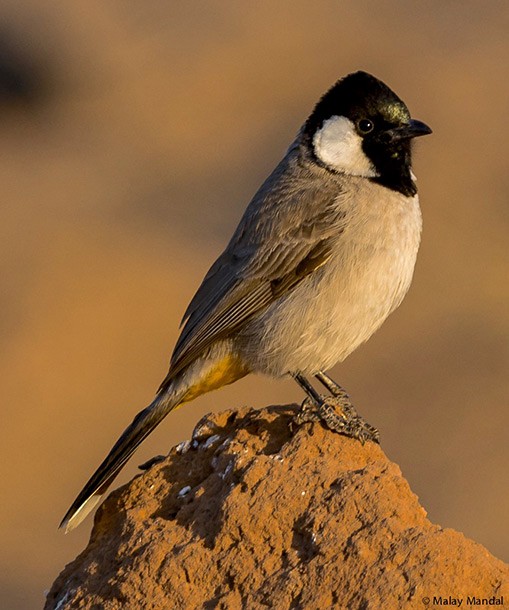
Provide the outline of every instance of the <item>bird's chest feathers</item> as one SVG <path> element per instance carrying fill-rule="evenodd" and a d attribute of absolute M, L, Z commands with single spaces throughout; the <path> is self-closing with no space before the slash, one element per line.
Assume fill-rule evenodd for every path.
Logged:
<path fill-rule="evenodd" d="M 371 183 L 363 187 L 362 197 L 358 196 L 348 206 L 348 221 L 343 232 L 338 237 L 334 263 L 339 289 L 354 292 L 370 290 L 375 299 L 387 299 L 398 304 L 410 284 L 420 240 L 422 222 L 417 195 L 410 198 L 375 184 Z"/>

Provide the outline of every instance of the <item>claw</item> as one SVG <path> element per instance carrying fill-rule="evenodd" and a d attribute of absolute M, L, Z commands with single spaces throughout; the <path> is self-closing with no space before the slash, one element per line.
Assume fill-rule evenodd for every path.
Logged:
<path fill-rule="evenodd" d="M 299 373 L 292 374 L 294 378 L 308 396 L 301 405 L 301 409 L 294 418 L 292 423 L 297 426 L 307 422 L 315 422 L 320 421 L 331 430 L 358 440 L 363 444 L 368 440 L 379 443 L 379 434 L 378 430 L 365 421 L 356 411 L 344 389 L 322 371 L 318 371 L 315 376 L 333 396 L 319 395 L 303 374 Z"/>
<path fill-rule="evenodd" d="M 358 415 L 350 401 L 345 401 L 343 397 L 335 396 L 332 397 L 320 395 L 319 402 L 315 403 L 311 398 L 307 398 L 302 404 L 300 409 L 293 419 L 292 424 L 298 426 L 308 422 L 321 422 L 329 429 L 342 435 L 357 439 L 363 444 L 367 441 L 371 441 L 379 443 L 379 434 L 378 430 L 365 421 L 360 415 Z"/>

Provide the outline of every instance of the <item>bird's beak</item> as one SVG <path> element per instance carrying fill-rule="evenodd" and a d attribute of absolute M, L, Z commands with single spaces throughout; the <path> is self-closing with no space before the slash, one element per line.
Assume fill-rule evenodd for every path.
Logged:
<path fill-rule="evenodd" d="M 424 123 L 418 120 L 411 119 L 409 123 L 396 128 L 390 129 L 382 133 L 381 136 L 384 142 L 390 143 L 406 139 L 410 139 L 421 136 L 427 135 L 432 133 L 431 128 Z"/>

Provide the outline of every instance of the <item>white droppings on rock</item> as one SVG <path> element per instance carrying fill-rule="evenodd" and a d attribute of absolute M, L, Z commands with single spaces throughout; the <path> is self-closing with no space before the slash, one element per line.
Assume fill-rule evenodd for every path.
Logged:
<path fill-rule="evenodd" d="M 226 448 L 231 442 L 232 439 L 229 437 L 228 436 L 218 448 L 218 450 L 222 450 Z"/>
<path fill-rule="evenodd" d="M 185 440 L 180 443 L 176 446 L 176 452 L 178 455 L 182 455 L 186 453 L 190 449 L 191 445 L 191 443 L 189 440 Z"/>
<path fill-rule="evenodd" d="M 75 592 L 72 590 L 67 590 L 64 595 L 58 602 L 55 607 L 55 610 L 59 610 L 63 609 L 63 604 L 65 604 L 73 593 Z"/>
<path fill-rule="evenodd" d="M 220 436 L 218 435 L 213 435 L 208 438 L 207 439 L 202 446 L 203 449 L 207 449 L 220 439 Z"/>
<path fill-rule="evenodd" d="M 233 461 L 230 461 L 227 465 L 224 471 L 220 475 L 221 478 L 224 479 L 232 471 L 233 467 Z"/>
<path fill-rule="evenodd" d="M 187 495 L 191 490 L 191 487 L 189 486 L 184 486 L 178 493 L 178 497 L 183 497 Z"/>

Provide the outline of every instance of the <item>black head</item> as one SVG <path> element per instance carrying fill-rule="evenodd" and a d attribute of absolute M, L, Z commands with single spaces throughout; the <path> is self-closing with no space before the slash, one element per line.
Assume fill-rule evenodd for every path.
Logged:
<path fill-rule="evenodd" d="M 414 137 L 431 133 L 431 129 L 419 121 L 412 120 L 407 106 L 391 89 L 378 79 L 365 72 L 360 71 L 349 75 L 337 82 L 320 100 L 307 120 L 304 127 L 304 139 L 319 161 L 333 171 L 343 171 L 356 174 L 352 164 L 359 162 L 359 155 L 365 155 L 365 163 L 371 165 L 373 171 L 369 172 L 365 171 L 366 165 L 361 164 L 365 173 L 360 173 L 383 185 L 407 195 L 415 194 L 416 188 L 411 175 L 411 142 Z M 354 149 L 346 150 L 346 140 L 352 146 L 358 146 L 355 159 L 348 158 L 348 166 L 342 169 L 341 162 L 336 165 L 327 162 L 317 151 L 317 133 L 320 138 L 331 125 L 334 129 L 328 131 L 325 145 L 320 139 L 322 149 L 327 146 L 335 156 L 336 161 L 346 152 L 350 157 Z M 343 122 L 341 129 L 333 126 L 334 120 L 341 118 Z M 334 137 L 344 138 L 344 142 L 338 142 L 338 149 L 334 150 Z"/>

